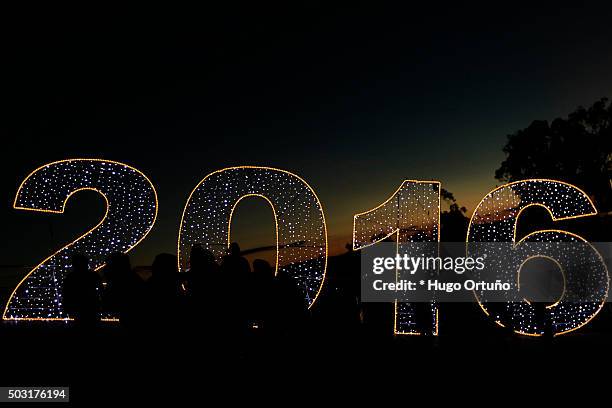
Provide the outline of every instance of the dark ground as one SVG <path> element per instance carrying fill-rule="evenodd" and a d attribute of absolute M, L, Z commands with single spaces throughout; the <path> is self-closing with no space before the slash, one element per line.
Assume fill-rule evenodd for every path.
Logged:
<path fill-rule="evenodd" d="M 541 399 L 547 403 L 574 395 L 591 395 L 607 391 L 607 368 L 612 362 L 612 309 L 608 303 L 594 320 L 578 331 L 549 340 L 513 335 L 494 325 L 475 304 L 457 303 L 440 305 L 439 337 L 392 336 L 392 306 L 378 311 L 372 327 L 357 322 L 355 310 L 334 296 L 342 288 L 349 291 L 359 289 L 349 264 L 359 260 L 350 254 L 330 258 L 330 274 L 319 299 L 311 311 L 311 317 L 291 335 L 277 336 L 254 330 L 243 336 L 214 332 L 205 316 L 157 323 L 158 327 L 128 331 L 115 323 L 105 323 L 93 331 L 84 333 L 63 322 L 1 322 L 0 329 L 3 349 L 1 386 L 71 386 L 71 401 L 81 405 L 95 401 L 113 403 L 169 400 L 182 406 L 194 402 L 211 403 L 216 399 L 288 404 L 299 401 L 315 404 L 333 397 L 346 404 L 354 400 L 360 401 L 370 394 L 399 405 L 416 399 L 420 401 L 461 400 L 498 403 L 505 400 Z"/>
<path fill-rule="evenodd" d="M 334 397 L 347 402 L 372 393 L 401 402 L 414 399 L 465 398 L 484 401 L 487 396 L 522 399 L 529 395 L 551 401 L 567 394 L 602 391 L 595 381 L 607 381 L 605 369 L 612 359 L 609 345 L 612 338 L 609 332 L 598 331 L 603 322 L 594 322 L 593 327 L 548 341 L 541 339 L 511 336 L 487 326 L 487 322 L 446 327 L 446 333 L 436 338 L 406 336 L 394 337 L 372 336 L 359 331 L 343 332 L 327 327 L 310 327 L 308 331 L 288 337 L 271 339 L 252 333 L 245 339 L 217 338 L 203 326 L 195 330 L 163 327 L 155 331 L 128 334 L 115 324 L 107 324 L 91 333 L 83 334 L 65 324 L 4 322 L 0 327 L 0 333 L 4 347 L 2 385 L 70 386 L 72 403 L 139 401 L 212 402 L 214 395 L 229 400 L 283 401 L 285 391 L 294 399 L 315 402 Z M 469 330 L 485 324 L 476 334 Z"/>

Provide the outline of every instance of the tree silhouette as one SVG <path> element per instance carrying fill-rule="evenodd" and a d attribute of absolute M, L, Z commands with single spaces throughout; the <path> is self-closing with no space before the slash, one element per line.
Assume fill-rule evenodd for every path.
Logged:
<path fill-rule="evenodd" d="M 506 154 L 506 158 L 495 172 L 495 176 L 498 180 L 506 182 L 532 178 L 549 178 L 569 182 L 585 190 L 591 196 L 599 210 L 608 211 L 612 208 L 612 193 L 610 179 L 612 168 L 612 107 L 607 98 L 602 98 L 587 109 L 580 106 L 565 119 L 557 118 L 549 124 L 548 121 L 533 121 L 528 127 L 508 136 L 508 140 L 503 150 Z"/>
<path fill-rule="evenodd" d="M 440 194 L 442 200 L 449 204 L 449 211 L 442 211 L 440 215 L 441 229 L 441 241 L 446 242 L 461 242 L 465 241 L 469 219 L 466 217 L 467 209 L 458 205 L 453 194 L 442 187 Z"/>

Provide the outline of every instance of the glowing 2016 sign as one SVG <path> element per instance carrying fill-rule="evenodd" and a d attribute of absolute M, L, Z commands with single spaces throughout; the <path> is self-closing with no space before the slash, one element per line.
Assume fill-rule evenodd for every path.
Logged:
<path fill-rule="evenodd" d="M 114 252 L 128 252 L 146 236 L 154 224 L 158 209 L 156 192 L 150 180 L 139 171 L 125 164 L 107 160 L 87 159 L 70 159 L 47 164 L 33 171 L 19 187 L 14 204 L 15 209 L 62 214 L 69 198 L 79 190 L 97 191 L 106 200 L 106 215 L 96 226 L 43 261 L 22 279 L 9 298 L 3 316 L 4 320 L 65 320 L 69 318 L 63 311 L 61 289 L 63 279 L 70 267 L 71 255 L 78 252 L 89 256 L 95 269 L 102 268 L 106 256 Z M 327 230 L 322 206 L 313 189 L 301 177 L 286 171 L 267 167 L 241 166 L 215 171 L 204 178 L 191 193 L 183 211 L 178 241 L 179 269 L 185 270 L 187 250 L 194 244 L 202 244 L 220 259 L 231 241 L 231 221 L 236 206 L 243 198 L 256 197 L 266 200 L 273 210 L 276 229 L 276 270 L 295 278 L 309 306 L 313 306 L 324 282 L 327 264 Z M 593 215 L 598 212 L 587 195 L 575 186 L 560 181 L 537 179 L 510 183 L 492 191 L 484 197 L 471 216 L 466 242 L 510 242 L 516 256 L 500 261 L 499 268 L 518 273 L 528 259 L 548 254 L 528 253 L 520 244 L 526 241 L 549 242 L 586 242 L 581 236 L 560 230 L 544 230 L 532 233 L 516 243 L 516 224 L 523 210 L 534 205 L 544 207 L 555 221 Z M 408 251 L 410 242 L 439 241 L 440 217 L 440 182 L 406 180 L 391 197 L 374 209 L 354 215 L 353 247 L 356 251 L 391 237 L 396 239 L 398 254 Z M 574 257 L 594 266 L 587 274 L 590 295 L 573 303 L 567 294 L 546 310 L 555 335 L 566 333 L 584 326 L 600 311 L 609 289 L 608 271 L 598 252 L 590 247 Z M 518 334 L 536 336 L 543 334 L 541 322 L 537 321 L 532 305 L 526 301 L 489 304 L 476 293 L 477 299 L 483 311 L 500 326 L 511 327 Z M 413 304 L 399 303 L 395 305 L 395 334 L 438 334 L 438 308 L 433 302 L 428 309 L 417 311 Z M 568 288 L 576 283 L 568 268 L 574 267 L 570 255 L 552 258 L 561 268 Z"/>
<path fill-rule="evenodd" d="M 90 266 L 97 270 L 102 267 L 107 256 L 115 252 L 127 252 L 139 243 L 148 234 L 155 222 L 158 208 L 156 191 L 152 183 L 143 173 L 128 165 L 112 161 L 91 159 L 74 159 L 49 163 L 33 171 L 20 185 L 14 203 L 14 209 L 53 213 L 63 213 L 67 202 L 73 194 L 85 190 L 95 191 L 105 199 L 106 212 L 102 220 L 94 227 L 44 260 L 25 276 L 11 294 L 3 314 L 4 320 L 64 320 L 68 318 L 62 307 L 62 291 L 63 279 L 70 269 L 72 253 L 85 253 L 91 260 Z"/>

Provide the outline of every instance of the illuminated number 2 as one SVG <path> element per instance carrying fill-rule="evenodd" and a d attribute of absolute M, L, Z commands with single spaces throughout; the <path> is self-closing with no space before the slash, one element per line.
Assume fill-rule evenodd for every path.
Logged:
<path fill-rule="evenodd" d="M 609 282 L 608 271 L 600 255 L 584 238 L 566 231 L 552 229 L 537 231 L 529 234 L 517 242 L 516 237 L 517 223 L 522 212 L 530 206 L 540 206 L 547 210 L 553 221 L 563 220 L 594 215 L 597 211 L 586 193 L 574 186 L 560 181 L 541 179 L 533 179 L 510 183 L 495 189 L 486 195 L 475 209 L 468 228 L 468 249 L 479 248 L 478 242 L 511 243 L 511 255 L 499 259 L 487 258 L 487 263 L 496 262 L 497 268 L 488 268 L 487 272 L 495 272 L 503 279 L 512 283 L 511 300 L 507 302 L 488 302 L 477 292 L 476 297 L 483 311 L 502 327 L 508 327 L 522 335 L 539 336 L 544 333 L 544 326 L 533 305 L 518 294 L 519 279 L 507 279 L 519 273 L 523 264 L 531 258 L 542 257 L 551 259 L 561 268 L 565 283 L 564 293 L 558 301 L 546 307 L 546 318 L 551 322 L 552 334 L 557 335 L 570 332 L 587 324 L 601 309 L 607 297 Z M 574 243 L 563 247 L 565 251 L 556 251 L 554 256 L 532 251 L 526 242 L 544 243 L 549 242 Z"/>
<path fill-rule="evenodd" d="M 143 173 L 125 164 L 106 160 L 90 159 L 68 159 L 47 164 L 33 171 L 22 183 L 17 192 L 14 203 L 14 209 L 63 214 L 67 200 L 78 191 L 89 190 L 99 193 L 106 202 L 106 213 L 102 220 L 92 229 L 44 260 L 25 276 L 13 291 L 4 310 L 3 320 L 64 320 L 68 318 L 62 307 L 62 291 L 63 279 L 71 267 L 72 254 L 80 253 L 90 257 L 90 267 L 100 269 L 108 255 L 117 252 L 127 252 L 139 243 L 148 233 L 155 222 L 157 214 L 157 196 L 153 185 Z"/>
<path fill-rule="evenodd" d="M 393 236 L 397 246 L 397 254 L 410 253 L 409 242 L 439 242 L 440 204 L 440 182 L 434 181 L 419 181 L 405 180 L 392 196 L 379 206 L 366 212 L 354 215 L 353 240 L 353 250 L 361 249 L 382 241 Z M 438 318 L 437 307 L 436 303 L 431 304 L 431 319 L 422 319 L 431 322 L 423 327 L 417 327 L 417 320 L 415 304 L 409 303 L 401 303 L 395 302 L 394 329 L 395 334 L 438 334 Z"/>
<path fill-rule="evenodd" d="M 211 251 L 218 261 L 225 255 L 231 239 L 231 222 L 234 209 L 244 197 L 259 197 L 267 201 L 273 211 L 276 227 L 276 273 L 284 273 L 293 278 L 304 296 L 309 307 L 313 305 L 317 298 L 324 280 L 327 263 L 327 233 L 325 219 L 322 207 L 313 189 L 301 178 L 287 171 L 266 167 L 243 166 L 223 169 L 209 174 L 198 184 L 189 197 L 183 212 L 178 240 L 179 270 L 186 270 L 190 248 L 196 243 Z"/>

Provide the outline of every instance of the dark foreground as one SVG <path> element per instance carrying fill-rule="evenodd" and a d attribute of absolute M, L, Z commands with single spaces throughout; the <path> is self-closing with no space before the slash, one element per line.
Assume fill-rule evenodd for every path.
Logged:
<path fill-rule="evenodd" d="M 498 331 L 464 332 L 452 330 L 450 334 L 437 337 L 389 336 L 372 335 L 358 330 L 346 331 L 312 327 L 307 331 L 283 336 L 267 336 L 254 330 L 242 337 L 213 334 L 205 331 L 161 328 L 145 332 L 130 333 L 110 323 L 91 332 L 82 332 L 65 324 L 4 322 L 1 327 L 3 357 L 1 386 L 71 386 L 71 402 L 75 404 L 172 401 L 172 406 L 227 403 L 234 400 L 291 405 L 295 402 L 319 404 L 333 396 L 344 402 L 359 400 L 371 394 L 400 405 L 416 400 L 435 402 L 444 399 L 465 399 L 484 402 L 489 398 L 522 400 L 535 398 L 550 402 L 573 395 L 589 396 L 607 390 L 600 382 L 608 383 L 606 369 L 612 360 L 610 334 L 588 330 L 548 340 L 509 336 Z"/>

